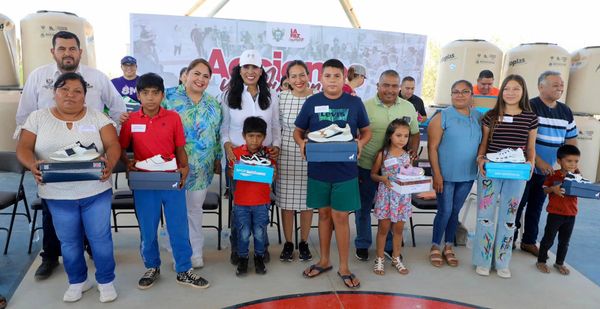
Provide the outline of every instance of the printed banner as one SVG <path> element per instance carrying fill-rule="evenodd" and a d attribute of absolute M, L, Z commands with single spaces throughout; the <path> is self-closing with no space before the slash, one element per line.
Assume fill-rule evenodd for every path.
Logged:
<path fill-rule="evenodd" d="M 426 36 L 422 35 L 336 27 L 211 18 L 137 14 L 130 14 L 131 49 L 138 62 L 138 73 L 156 72 L 164 78 L 166 87 L 177 86 L 179 71 L 195 58 L 205 58 L 212 65 L 213 73 L 208 92 L 216 96 L 223 90 L 229 81 L 231 68 L 239 64 L 239 56 L 245 49 L 255 49 L 260 51 L 270 87 L 276 89 L 282 76 L 285 72 L 288 62 L 299 59 L 307 63 L 310 73 L 311 87 L 320 90 L 319 76 L 321 72 L 323 62 L 331 58 L 338 58 L 348 67 L 353 64 L 363 64 L 367 69 L 367 79 L 364 85 L 355 91 L 364 99 L 370 98 L 376 94 L 376 86 L 380 73 L 388 69 L 394 69 L 403 77 L 410 75 L 417 81 L 416 93 L 420 95 L 426 45 Z"/>

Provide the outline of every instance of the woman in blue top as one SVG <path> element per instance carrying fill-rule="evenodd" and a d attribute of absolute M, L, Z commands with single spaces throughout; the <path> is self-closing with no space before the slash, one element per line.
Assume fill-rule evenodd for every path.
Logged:
<path fill-rule="evenodd" d="M 480 120 L 482 115 L 476 110 L 471 108 L 473 88 L 471 83 L 465 80 L 458 80 L 451 86 L 451 95 L 452 105 L 434 116 L 428 126 L 428 149 L 433 177 L 433 187 L 437 196 L 438 210 L 434 220 L 432 243 L 430 254 L 430 263 L 438 268 L 442 266 L 444 257 L 449 266 L 456 267 L 458 262 L 452 247 L 458 225 L 458 215 L 472 187 L 474 181 L 477 177 L 477 152 L 482 136 Z M 444 238 L 443 257 L 441 251 L 443 234 Z"/>
<path fill-rule="evenodd" d="M 208 62 L 204 59 L 199 58 L 192 61 L 187 68 L 187 73 L 185 83 L 179 85 L 173 92 L 167 93 L 163 106 L 167 109 L 176 111 L 180 115 L 184 129 L 186 142 L 185 149 L 188 156 L 188 161 L 190 169 L 185 188 L 190 240 L 193 252 L 192 257 L 192 267 L 197 268 L 203 266 L 203 249 L 204 237 L 202 231 L 202 222 L 203 206 L 207 191 L 215 173 L 220 174 L 220 161 L 222 153 L 220 145 L 220 129 L 222 118 L 220 105 L 216 98 L 212 96 L 205 91 L 210 82 L 212 71 Z"/>

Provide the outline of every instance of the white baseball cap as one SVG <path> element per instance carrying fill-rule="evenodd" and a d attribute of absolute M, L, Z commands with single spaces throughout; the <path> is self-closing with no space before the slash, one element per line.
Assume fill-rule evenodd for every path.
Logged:
<path fill-rule="evenodd" d="M 259 67 L 263 66 L 262 65 L 262 58 L 259 51 L 255 50 L 245 50 L 241 55 L 239 59 L 239 64 L 240 66 L 249 65 L 253 65 Z"/>

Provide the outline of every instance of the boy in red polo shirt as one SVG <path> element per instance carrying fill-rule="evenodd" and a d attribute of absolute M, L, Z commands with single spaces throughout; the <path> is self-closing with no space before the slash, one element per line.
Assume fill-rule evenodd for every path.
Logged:
<path fill-rule="evenodd" d="M 241 276 L 247 273 L 249 254 L 249 236 L 253 234 L 254 244 L 254 262 L 256 274 L 265 274 L 267 270 L 264 261 L 266 233 L 269 220 L 270 199 L 270 184 L 238 180 L 235 184 L 233 212 L 238 235 L 238 249 L 239 263 L 237 264 L 236 275 Z M 237 161 L 241 161 L 246 164 L 269 165 L 274 166 L 275 162 L 268 158 L 269 149 L 262 144 L 266 136 L 267 124 L 264 120 L 258 117 L 247 117 L 244 122 L 242 134 L 246 144 L 232 149 Z M 229 162 L 229 177 L 233 177 L 233 164 Z"/>
<path fill-rule="evenodd" d="M 130 114 L 128 119 L 123 123 L 119 137 L 122 150 L 122 161 L 127 164 L 129 170 L 137 170 L 136 166 L 155 167 L 157 161 L 164 161 L 160 158 L 175 158 L 177 171 L 181 172 L 181 179 L 178 190 L 133 190 L 136 211 L 141 233 L 141 255 L 145 266 L 147 270 L 138 283 L 138 289 L 149 289 L 160 276 L 160 255 L 157 238 L 157 232 L 162 206 L 169 229 L 169 237 L 173 252 L 177 274 L 176 279 L 177 283 L 199 288 L 206 288 L 210 285 L 205 279 L 193 273 L 191 261 L 192 250 L 189 239 L 185 193 L 182 189 L 189 171 L 185 149 L 185 139 L 182 123 L 179 115 L 175 112 L 163 109 L 160 105 L 164 97 L 164 88 L 163 79 L 155 73 L 148 73 L 139 77 L 136 85 L 138 96 L 142 105 L 141 109 Z M 133 143 L 134 160 L 128 160 L 126 153 L 126 149 Z"/>
<path fill-rule="evenodd" d="M 578 164 L 580 156 L 580 152 L 576 146 L 567 144 L 560 147 L 557 151 L 557 161 L 561 168 L 548 175 L 543 185 L 544 192 L 549 195 L 549 202 L 547 206 L 548 215 L 543 238 L 540 243 L 538 259 L 536 266 L 539 271 L 547 274 L 551 271 L 546 264 L 548 256 L 548 251 L 552 246 L 555 238 L 558 233 L 558 243 L 556 259 L 554 266 L 562 275 L 569 275 L 570 271 L 564 264 L 569 244 L 570 239 L 575 223 L 575 217 L 577 213 L 577 196 L 572 196 L 564 195 L 565 191 L 561 186 L 568 174 L 573 173 L 578 170 Z"/>

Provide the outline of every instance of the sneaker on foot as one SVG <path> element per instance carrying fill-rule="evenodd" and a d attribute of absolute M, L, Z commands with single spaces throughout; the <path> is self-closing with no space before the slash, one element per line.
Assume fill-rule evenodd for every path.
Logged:
<path fill-rule="evenodd" d="M 311 140 L 315 142 L 345 142 L 349 141 L 353 139 L 350 126 L 347 124 L 342 128 L 335 124 L 329 126 L 319 130 L 308 133 L 307 137 Z"/>
<path fill-rule="evenodd" d="M 248 264 L 248 259 L 247 257 L 245 258 L 240 257 L 237 264 L 236 273 L 237 276 L 243 276 L 247 274 Z"/>
<path fill-rule="evenodd" d="M 266 274 L 267 270 L 264 261 L 264 256 L 256 255 L 254 256 L 254 260 L 255 270 L 256 274 L 262 274 L 260 275 Z"/>
<path fill-rule="evenodd" d="M 192 269 L 189 270 L 184 272 L 181 272 L 177 273 L 177 277 L 176 279 L 177 283 L 190 286 L 196 288 L 208 288 L 210 285 L 208 281 L 202 277 L 192 272 Z"/>
<path fill-rule="evenodd" d="M 387 259 L 391 261 L 392 259 L 392 252 L 394 251 L 390 250 L 384 250 L 384 255 Z M 400 258 L 402 259 L 402 257 L 400 254 Z"/>
<path fill-rule="evenodd" d="M 110 302 L 114 301 L 117 297 L 118 295 L 114 286 L 113 282 L 109 282 L 111 283 L 102 284 L 98 284 L 98 290 L 100 294 L 99 299 L 102 303 Z"/>
<path fill-rule="evenodd" d="M 299 259 L 303 261 L 311 261 L 312 259 L 312 255 L 307 242 L 305 241 L 301 241 L 299 244 Z"/>
<path fill-rule="evenodd" d="M 534 244 L 529 244 L 521 243 L 520 248 L 522 250 L 530 253 L 536 257 L 538 257 L 539 253 L 539 248 Z"/>
<path fill-rule="evenodd" d="M 75 284 L 70 284 L 68 289 L 67 290 L 64 294 L 63 299 L 64 302 L 75 302 L 81 299 L 83 292 L 84 292 L 92 288 L 93 284 L 89 281 L 87 280 L 83 282 Z"/>
<path fill-rule="evenodd" d="M 476 269 L 476 273 L 482 276 L 489 276 L 490 270 L 490 269 L 485 267 L 479 266 L 477 266 Z"/>
<path fill-rule="evenodd" d="M 238 265 L 240 257 L 239 259 L 239 257 L 236 252 L 231 252 L 230 259 L 230 263 L 235 266 L 236 265 Z"/>
<path fill-rule="evenodd" d="M 59 264 L 58 260 L 54 261 L 45 261 L 43 260 L 41 264 L 36 271 L 34 276 L 36 280 L 44 280 L 48 278 L 53 272 L 53 271 Z"/>
<path fill-rule="evenodd" d="M 279 260 L 285 262 L 289 262 L 293 261 L 293 258 L 294 244 L 290 242 L 285 242 L 284 246 L 279 258 L 281 259 Z"/>
<path fill-rule="evenodd" d="M 356 249 L 356 253 L 355 255 L 358 260 L 363 261 L 368 261 L 369 256 L 368 249 L 364 248 L 358 248 Z"/>
<path fill-rule="evenodd" d="M 522 148 L 511 149 L 513 148 L 505 148 L 496 153 L 487 153 L 486 156 L 490 161 L 497 162 L 522 163 L 526 162 L 524 154 Z"/>
<path fill-rule="evenodd" d="M 89 161 L 98 158 L 100 155 L 97 148 L 94 143 L 93 143 L 88 146 L 83 146 L 79 141 L 74 144 L 67 146 L 63 149 L 55 152 L 50 155 L 50 159 L 55 161 L 68 162 Z"/>
<path fill-rule="evenodd" d="M 138 282 L 138 288 L 143 290 L 152 287 L 157 279 L 159 278 L 160 274 L 160 269 L 158 268 L 149 268 Z"/>
<path fill-rule="evenodd" d="M 139 161 L 134 165 L 137 169 L 145 171 L 173 171 L 177 170 L 177 165 L 175 157 L 170 158 L 164 157 L 161 155 L 156 155 L 143 161 Z"/>
<path fill-rule="evenodd" d="M 502 278 L 507 278 L 505 279 L 511 278 L 511 273 L 509 269 L 507 268 L 503 269 L 497 269 L 497 275 Z"/>

